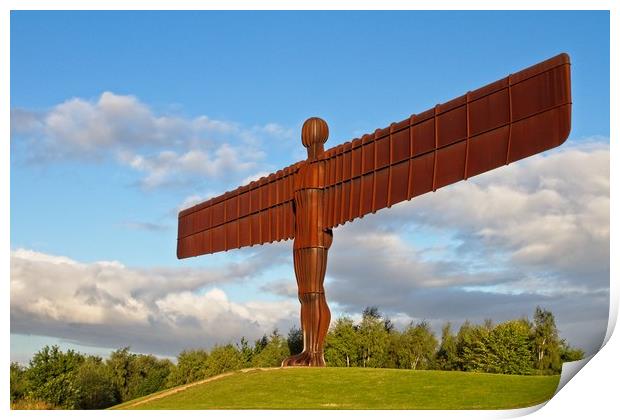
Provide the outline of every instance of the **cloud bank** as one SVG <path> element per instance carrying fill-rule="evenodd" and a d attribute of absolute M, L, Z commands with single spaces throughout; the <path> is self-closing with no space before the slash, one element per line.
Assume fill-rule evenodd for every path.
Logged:
<path fill-rule="evenodd" d="M 231 178 L 239 180 L 265 170 L 263 143 L 266 139 L 284 140 L 292 138 L 293 131 L 272 122 L 261 126 L 246 127 L 235 122 L 212 119 L 206 116 L 187 118 L 170 114 L 158 114 L 134 96 L 104 92 L 95 100 L 74 98 L 56 105 L 44 113 L 15 108 L 11 112 L 11 136 L 14 147 L 20 148 L 31 162 L 46 163 L 62 160 L 76 160 L 101 161 L 110 157 L 141 175 L 140 184 L 145 188 L 187 184 L 198 176 L 218 180 Z"/>
<path fill-rule="evenodd" d="M 66 257 L 49 255 L 19 248 L 11 253 L 11 333 L 49 335 L 86 345 L 113 348 L 128 345 L 135 351 L 175 356 L 182 348 L 207 347 L 220 343 L 235 342 L 242 336 L 254 339 L 275 328 L 286 328 L 297 312 L 295 304 L 289 300 L 232 302 L 220 287 L 231 282 L 242 283 L 260 273 L 265 258 L 270 258 L 269 253 L 256 255 L 239 264 L 230 264 L 217 270 L 183 269 L 131 269 L 118 262 L 99 261 L 87 264 L 78 262 Z"/>

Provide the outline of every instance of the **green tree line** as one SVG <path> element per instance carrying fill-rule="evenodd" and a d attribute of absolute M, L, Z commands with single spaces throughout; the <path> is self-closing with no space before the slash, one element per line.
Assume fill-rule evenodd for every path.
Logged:
<path fill-rule="evenodd" d="M 465 321 L 457 332 L 453 332 L 450 322 L 444 325 L 439 340 L 435 335 L 427 322 L 410 323 L 402 332 L 395 329 L 390 319 L 381 315 L 375 306 L 364 309 L 362 319 L 357 325 L 348 317 L 339 318 L 332 326 L 326 340 L 325 357 L 328 365 L 342 367 L 362 367 L 447 370 L 526 375 L 535 374 L 559 374 L 563 362 L 578 360 L 584 357 L 583 350 L 572 348 L 565 340 L 560 338 L 553 314 L 537 306 L 532 322 L 526 318 L 503 322 L 496 325 L 490 320 L 486 320 L 481 326 Z"/>
<path fill-rule="evenodd" d="M 427 322 L 411 323 L 401 331 L 374 306 L 364 309 L 361 321 L 356 324 L 351 318 L 341 317 L 333 323 L 326 338 L 325 357 L 328 366 L 349 367 L 453 370 L 510 374 L 558 374 L 562 363 L 584 358 L 584 351 L 570 347 L 566 341 L 560 338 L 552 312 L 536 307 L 533 320 L 521 319 L 508 321 L 495 325 L 489 319 L 479 326 L 465 321 L 455 334 L 449 323 L 443 325 L 441 337 L 437 338 Z M 300 329 L 293 327 L 285 338 L 276 330 L 251 344 L 244 337 L 236 344 L 217 345 L 209 351 L 202 349 L 183 350 L 177 357 L 176 363 L 149 355 L 131 353 L 129 348 L 122 348 L 112 352 L 106 360 L 96 356 L 86 355 L 70 350 L 63 352 L 56 346 L 46 346 L 35 354 L 26 367 L 11 362 L 10 373 L 11 404 L 13 408 L 101 409 L 171 387 L 190 383 L 226 372 L 249 367 L 278 367 L 283 359 L 302 350 L 303 341 Z"/>

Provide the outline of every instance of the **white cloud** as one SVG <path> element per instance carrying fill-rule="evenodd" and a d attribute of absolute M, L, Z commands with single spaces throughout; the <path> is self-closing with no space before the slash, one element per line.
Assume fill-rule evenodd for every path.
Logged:
<path fill-rule="evenodd" d="M 122 226 L 129 229 L 143 231 L 157 232 L 164 231 L 170 228 L 168 225 L 158 223 L 138 221 L 128 220 L 119 224 Z"/>
<path fill-rule="evenodd" d="M 11 333 L 51 335 L 89 345 L 112 347 L 131 345 L 134 350 L 174 355 L 184 348 L 199 346 L 208 347 L 214 344 L 235 341 L 244 336 L 254 339 L 276 327 L 284 328 L 294 321 L 298 310 L 294 301 L 253 301 L 241 303 L 232 302 L 219 285 L 233 281 L 240 282 L 260 272 L 264 256 L 249 258 L 242 262 L 215 269 L 131 269 L 118 262 L 81 263 L 66 257 L 49 255 L 29 250 L 18 249 L 11 253 Z"/>
<path fill-rule="evenodd" d="M 246 185 L 253 181 L 255 181 L 270 174 L 270 172 L 266 171 L 261 171 L 248 176 L 239 183 L 242 185 Z"/>
<path fill-rule="evenodd" d="M 193 194 L 185 198 L 179 206 L 172 211 L 173 215 L 176 217 L 179 212 L 183 210 L 191 207 L 197 204 L 207 200 L 222 193 L 209 192 L 204 194 Z"/>
<path fill-rule="evenodd" d="M 257 126 L 253 128 L 258 131 L 268 134 L 277 138 L 284 139 L 292 139 L 295 135 L 293 129 L 284 127 L 279 124 L 275 123 L 268 123 L 263 126 Z"/>
<path fill-rule="evenodd" d="M 233 174 L 243 174 L 257 167 L 258 163 L 252 159 L 257 158 L 257 153 L 249 154 L 242 149 L 233 147 L 225 143 L 220 145 L 212 152 L 204 150 L 191 150 L 184 153 L 179 153 L 169 150 L 162 151 L 154 155 L 148 156 L 124 151 L 118 154 L 119 161 L 144 174 L 142 185 L 147 188 L 153 188 L 168 184 L 176 184 L 190 182 L 199 183 L 201 178 L 218 179 L 228 178 Z"/>
<path fill-rule="evenodd" d="M 55 106 L 47 113 L 39 116 L 39 133 L 50 148 L 55 148 L 57 152 L 70 155 L 83 155 L 98 154 L 111 146 L 125 147 L 165 143 L 167 139 L 185 127 L 182 120 L 164 116 L 158 117 L 152 114 L 148 107 L 132 96 L 117 95 L 110 92 L 104 92 L 95 103 L 79 98 L 73 98 Z M 21 132 L 28 131 L 18 123 L 16 130 Z"/>
<path fill-rule="evenodd" d="M 278 141 L 292 138 L 292 130 L 273 123 L 247 127 L 235 122 L 212 119 L 204 115 L 193 118 L 156 113 L 134 96 L 104 92 L 97 100 L 73 98 L 52 107 L 49 111 L 40 113 L 22 109 L 12 109 L 11 114 L 11 132 L 15 149 L 32 161 L 43 163 L 65 159 L 93 159 L 100 160 L 112 157 L 118 162 L 143 174 L 141 185 L 147 188 L 196 182 L 196 177 L 224 180 L 238 180 L 262 168 L 265 155 L 262 149 L 264 141 Z"/>

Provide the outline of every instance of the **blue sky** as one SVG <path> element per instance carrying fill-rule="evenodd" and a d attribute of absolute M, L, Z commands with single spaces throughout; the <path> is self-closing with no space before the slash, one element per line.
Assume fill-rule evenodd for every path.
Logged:
<path fill-rule="evenodd" d="M 308 116 L 320 116 L 330 124 L 329 147 L 424 110 L 564 51 L 572 57 L 573 125 L 567 148 L 590 165 L 595 153 L 605 153 L 609 140 L 609 12 L 48 12 L 11 12 L 11 250 L 23 252 L 15 257 L 14 274 L 22 261 L 67 258 L 88 272 L 90 265 L 105 261 L 123 266 L 117 270 L 164 278 L 162 284 L 184 276 L 173 270 L 193 269 L 195 277 L 267 259 L 266 270 L 233 278 L 194 282 L 187 289 L 195 296 L 222 291 L 228 306 L 286 302 L 295 314 L 295 298 L 280 289 L 287 281 L 294 286 L 288 244 L 179 261 L 175 258 L 176 212 L 182 203 L 232 189 L 251 176 L 273 171 L 305 157 L 299 138 L 301 124 Z M 569 304 L 585 297 L 575 294 L 560 302 L 552 292 L 537 295 L 528 285 L 554 278 L 565 288 L 565 267 L 520 264 L 522 253 L 507 242 L 493 245 L 498 255 L 489 256 L 489 244 L 480 238 L 481 227 L 446 223 L 441 226 L 414 214 L 407 220 L 407 207 L 398 207 L 405 223 L 397 229 L 377 218 L 346 229 L 343 244 L 359 235 L 393 235 L 384 240 L 398 241 L 415 263 L 426 264 L 441 272 L 440 263 L 459 261 L 467 272 L 499 273 L 498 278 L 511 278 L 521 286 L 470 282 L 467 291 L 456 282 L 443 290 L 450 295 L 478 290 L 504 296 L 507 288 L 518 294 L 524 305 L 495 314 L 498 319 L 531 315 L 536 304 L 546 302 L 560 313 L 575 311 Z M 53 316 L 59 311 L 28 312 L 36 302 L 22 307 L 12 303 L 12 357 L 23 359 L 40 345 L 28 335 L 56 337 L 66 342 L 105 347 L 93 334 L 73 329 L 75 314 Z M 578 335 L 589 321 L 601 328 L 602 313 L 594 311 L 609 279 L 608 268 L 590 270 L 581 279 L 591 297 L 591 318 L 574 320 L 565 328 L 579 345 L 593 347 L 594 337 Z M 386 298 L 381 308 L 394 317 L 461 322 L 463 317 L 475 318 L 472 311 L 443 316 L 408 309 L 408 305 Z M 334 275 L 328 279 L 337 291 L 358 276 L 346 270 L 344 261 L 334 261 Z M 144 304 L 155 318 L 164 303 L 184 295 L 177 289 Z M 362 311 L 363 301 L 350 301 L 336 291 L 334 308 L 347 312 Z M 96 124 L 113 120 L 114 127 L 127 138 L 91 134 Z M 149 351 L 147 339 L 132 344 L 136 350 L 174 355 L 174 346 L 164 344 Z M 448 193 L 437 194 L 436 204 L 428 199 L 413 210 L 452 205 Z M 110 337 L 122 327 L 105 317 L 83 323 L 88 326 L 105 324 Z M 259 326 L 286 325 L 292 318 L 269 318 L 273 310 L 263 307 L 265 321 Z M 582 207 L 583 226 L 594 229 L 590 219 L 605 209 Z M 596 256 L 609 255 L 604 239 L 591 245 Z M 412 288 L 432 295 L 439 290 L 416 283 Z M 206 317 L 206 342 L 222 341 L 226 335 L 209 337 Z M 237 161 L 226 153 L 230 149 L 240 157 Z M 118 343 L 130 339 L 119 333 Z M 463 247 L 478 250 L 464 254 Z M 210 163 L 201 167 L 201 157 Z M 135 290 L 124 297 L 136 297 Z"/>

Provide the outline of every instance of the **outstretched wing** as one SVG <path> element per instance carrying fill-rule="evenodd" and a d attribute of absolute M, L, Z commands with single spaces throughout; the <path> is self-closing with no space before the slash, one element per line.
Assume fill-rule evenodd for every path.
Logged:
<path fill-rule="evenodd" d="M 326 203 L 323 216 L 327 227 L 334 227 L 364 215 L 496 168 L 560 145 L 569 135 L 571 116 L 570 65 L 568 54 L 562 54 L 552 58 L 419 114 L 363 137 L 327 150 L 324 157 Z"/>
<path fill-rule="evenodd" d="M 177 257 L 182 258 L 214 253 L 242 247 L 294 238 L 293 189 L 293 175 L 298 170 L 299 162 L 244 186 L 179 212 L 178 224 Z"/>

